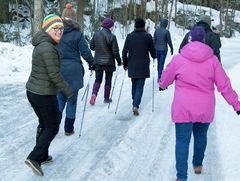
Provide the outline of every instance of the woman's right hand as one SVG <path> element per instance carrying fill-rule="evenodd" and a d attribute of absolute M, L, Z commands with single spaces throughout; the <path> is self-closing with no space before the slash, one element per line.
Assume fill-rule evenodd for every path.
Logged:
<path fill-rule="evenodd" d="M 236 111 L 237 114 L 240 115 L 240 111 Z"/>

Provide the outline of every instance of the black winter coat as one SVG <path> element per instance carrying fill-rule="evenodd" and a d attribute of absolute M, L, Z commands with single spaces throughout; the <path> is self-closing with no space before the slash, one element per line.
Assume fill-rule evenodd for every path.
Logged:
<path fill-rule="evenodd" d="M 150 63 L 149 53 L 150 53 L 152 58 L 156 58 L 156 54 L 155 50 L 152 36 L 143 29 L 135 29 L 133 32 L 127 35 L 122 53 L 122 55 L 123 63 L 124 67 L 128 67 L 128 76 L 132 78 L 146 78 L 150 77 L 149 63 Z"/>
<path fill-rule="evenodd" d="M 95 62 L 96 68 L 97 70 L 100 66 L 101 67 L 106 70 L 115 71 L 115 58 L 118 64 L 121 64 L 121 60 L 119 52 L 119 49 L 116 37 L 114 34 L 112 34 L 110 30 L 105 28 L 101 28 L 103 29 L 96 31 L 93 37 L 90 42 L 90 49 L 94 51 L 95 51 Z"/>
<path fill-rule="evenodd" d="M 213 50 L 215 55 L 218 57 L 219 61 L 221 61 L 220 55 L 220 51 L 221 45 L 220 38 L 211 30 L 209 25 L 206 23 L 201 21 L 199 22 L 194 26 L 200 26 L 204 28 L 206 34 L 205 37 L 205 44 L 209 45 L 212 49 Z M 185 36 L 181 44 L 180 43 L 179 51 L 180 53 L 180 51 L 183 47 L 184 46 L 189 42 L 189 36 L 190 32 L 188 32 Z"/>

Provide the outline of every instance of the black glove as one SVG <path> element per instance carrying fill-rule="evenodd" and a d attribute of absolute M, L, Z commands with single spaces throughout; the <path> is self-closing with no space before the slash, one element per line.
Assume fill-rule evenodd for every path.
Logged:
<path fill-rule="evenodd" d="M 128 68 L 128 66 L 127 65 L 123 65 L 124 70 L 127 70 Z"/>
<path fill-rule="evenodd" d="M 164 91 L 166 89 L 163 89 L 160 87 L 159 86 L 159 91 Z"/>
<path fill-rule="evenodd" d="M 89 70 L 95 70 L 95 65 L 89 65 Z"/>
<path fill-rule="evenodd" d="M 121 61 L 116 64 L 119 66 L 121 66 L 122 65 Z"/>
<path fill-rule="evenodd" d="M 236 111 L 237 115 L 240 115 L 240 111 Z"/>
<path fill-rule="evenodd" d="M 173 49 L 171 49 L 171 55 L 173 55 Z"/>

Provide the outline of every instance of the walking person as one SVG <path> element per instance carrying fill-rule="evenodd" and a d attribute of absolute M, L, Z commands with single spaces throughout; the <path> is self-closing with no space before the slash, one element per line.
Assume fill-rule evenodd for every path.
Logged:
<path fill-rule="evenodd" d="M 150 71 L 149 67 L 150 63 L 149 53 L 150 53 L 152 58 L 156 58 L 156 54 L 153 41 L 151 34 L 147 33 L 145 29 L 145 20 L 141 18 L 137 18 L 136 20 L 135 18 L 135 28 L 133 32 L 127 35 L 122 53 L 123 65 L 125 70 L 129 69 L 128 70 L 128 77 L 130 77 L 132 82 L 132 96 L 133 114 L 135 115 L 139 115 L 139 105 L 140 105 L 144 87 L 145 81 L 145 79 L 150 77 Z"/>
<path fill-rule="evenodd" d="M 210 16 L 206 15 L 201 15 L 200 17 L 200 21 L 196 23 L 195 27 L 196 26 L 200 26 L 204 29 L 205 33 L 205 35 L 204 39 L 205 39 L 204 43 L 210 46 L 212 49 L 214 53 L 218 58 L 218 59 L 221 63 L 220 50 L 221 46 L 221 42 L 219 45 L 219 41 L 220 39 L 211 29 L 211 24 L 212 20 Z M 185 36 L 181 44 L 180 43 L 179 52 L 180 52 L 183 47 L 189 42 L 191 42 L 190 32 L 188 32 Z"/>
<path fill-rule="evenodd" d="M 166 19 L 162 19 L 160 22 L 160 27 L 155 30 L 154 35 L 154 43 L 156 51 L 157 61 L 158 79 L 157 78 L 158 82 L 161 76 L 162 72 L 162 71 L 164 67 L 165 61 L 167 54 L 168 50 L 168 46 L 170 47 L 171 51 L 171 55 L 173 55 L 173 47 L 170 32 L 166 29 L 168 25 L 168 20 Z"/>
<path fill-rule="evenodd" d="M 105 18 L 102 22 L 102 29 L 95 32 L 93 37 L 90 42 L 90 46 L 91 50 L 95 51 L 95 76 L 96 78 L 93 86 L 92 95 L 90 100 L 90 104 L 93 106 L 95 103 L 98 92 L 102 82 L 104 72 L 105 74 L 104 99 L 104 103 L 109 103 L 113 101 L 110 98 L 111 85 L 113 73 L 116 69 L 115 64 L 115 59 L 117 62 L 118 66 L 121 66 L 121 59 L 119 53 L 119 49 L 117 40 L 116 36 L 112 33 L 114 24 L 114 21 L 110 18 Z"/>
<path fill-rule="evenodd" d="M 83 86 L 84 69 L 83 64 L 81 57 L 89 64 L 89 69 L 94 69 L 94 60 L 90 50 L 83 34 L 80 30 L 80 26 L 77 22 L 69 18 L 75 18 L 68 16 L 63 19 L 64 28 L 64 32 L 60 42 L 58 45 L 59 55 L 60 53 L 61 70 L 61 74 L 66 82 L 69 84 L 73 91 L 73 94 L 75 98 L 74 100 L 68 100 L 66 96 L 63 91 L 59 91 L 57 96 L 59 105 L 59 119 L 61 120 L 64 109 L 66 106 L 66 115 L 64 127 L 65 135 L 68 136 L 72 135 L 74 132 L 74 124 L 76 115 L 78 92 Z"/>
<path fill-rule="evenodd" d="M 31 73 L 28 80 L 26 84 L 26 90 L 27 97 L 36 115 L 37 115 L 39 124 L 37 128 L 36 140 L 36 144 L 33 150 L 28 156 L 25 162 L 32 169 L 34 173 L 38 175 L 43 176 L 44 174 L 41 168 L 41 164 L 46 162 L 52 160 L 52 156 L 49 155 L 48 151 L 51 141 L 53 140 L 59 129 L 58 112 L 58 103 L 56 95 L 58 90 L 63 91 L 67 98 L 71 100 L 74 99 L 73 91 L 63 79 L 60 73 L 60 66 L 59 57 L 56 45 L 58 44 L 62 36 L 64 27 L 63 28 L 63 23 L 60 17 L 54 14 L 50 14 L 44 18 L 41 30 L 33 37 L 32 42 L 34 49 L 32 55 L 32 68 Z"/>
<path fill-rule="evenodd" d="M 215 84 L 218 90 L 229 104 L 234 108 L 238 115 L 240 114 L 240 102 L 237 93 L 233 90 L 229 79 L 218 59 L 214 54 L 212 49 L 208 45 L 204 44 L 205 30 L 201 27 L 196 25 L 191 32 L 191 41 L 182 49 L 180 54 L 176 55 L 167 66 L 163 73 L 159 82 L 159 86 L 161 90 L 164 90 L 175 81 L 175 91 L 172 106 L 172 119 L 175 124 L 176 143 L 175 150 L 177 177 L 176 181 L 187 181 L 189 145 L 192 132 L 194 137 L 193 158 L 192 163 L 196 174 L 201 174 L 203 166 L 203 161 L 207 143 L 207 134 L 210 123 L 213 121 L 215 109 L 215 101 L 214 86 Z"/>

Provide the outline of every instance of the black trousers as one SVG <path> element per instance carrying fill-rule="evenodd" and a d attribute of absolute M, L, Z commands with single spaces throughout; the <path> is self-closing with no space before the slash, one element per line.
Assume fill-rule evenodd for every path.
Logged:
<path fill-rule="evenodd" d="M 100 84 L 102 83 L 103 75 L 104 71 L 105 73 L 105 85 L 111 86 L 112 76 L 113 75 L 113 71 L 99 70 L 95 70 L 96 82 Z"/>
<path fill-rule="evenodd" d="M 58 118 L 58 104 L 57 99 L 55 95 L 40 95 L 32 93 L 28 91 L 27 92 L 27 97 L 32 107 L 38 118 L 39 124 L 37 128 L 37 131 L 36 144 L 32 152 L 28 155 L 28 159 L 34 160 L 40 164 L 45 160 L 47 159 L 48 155 L 48 149 L 52 140 L 53 140 L 57 133 L 58 133 L 59 127 L 60 122 Z"/>

